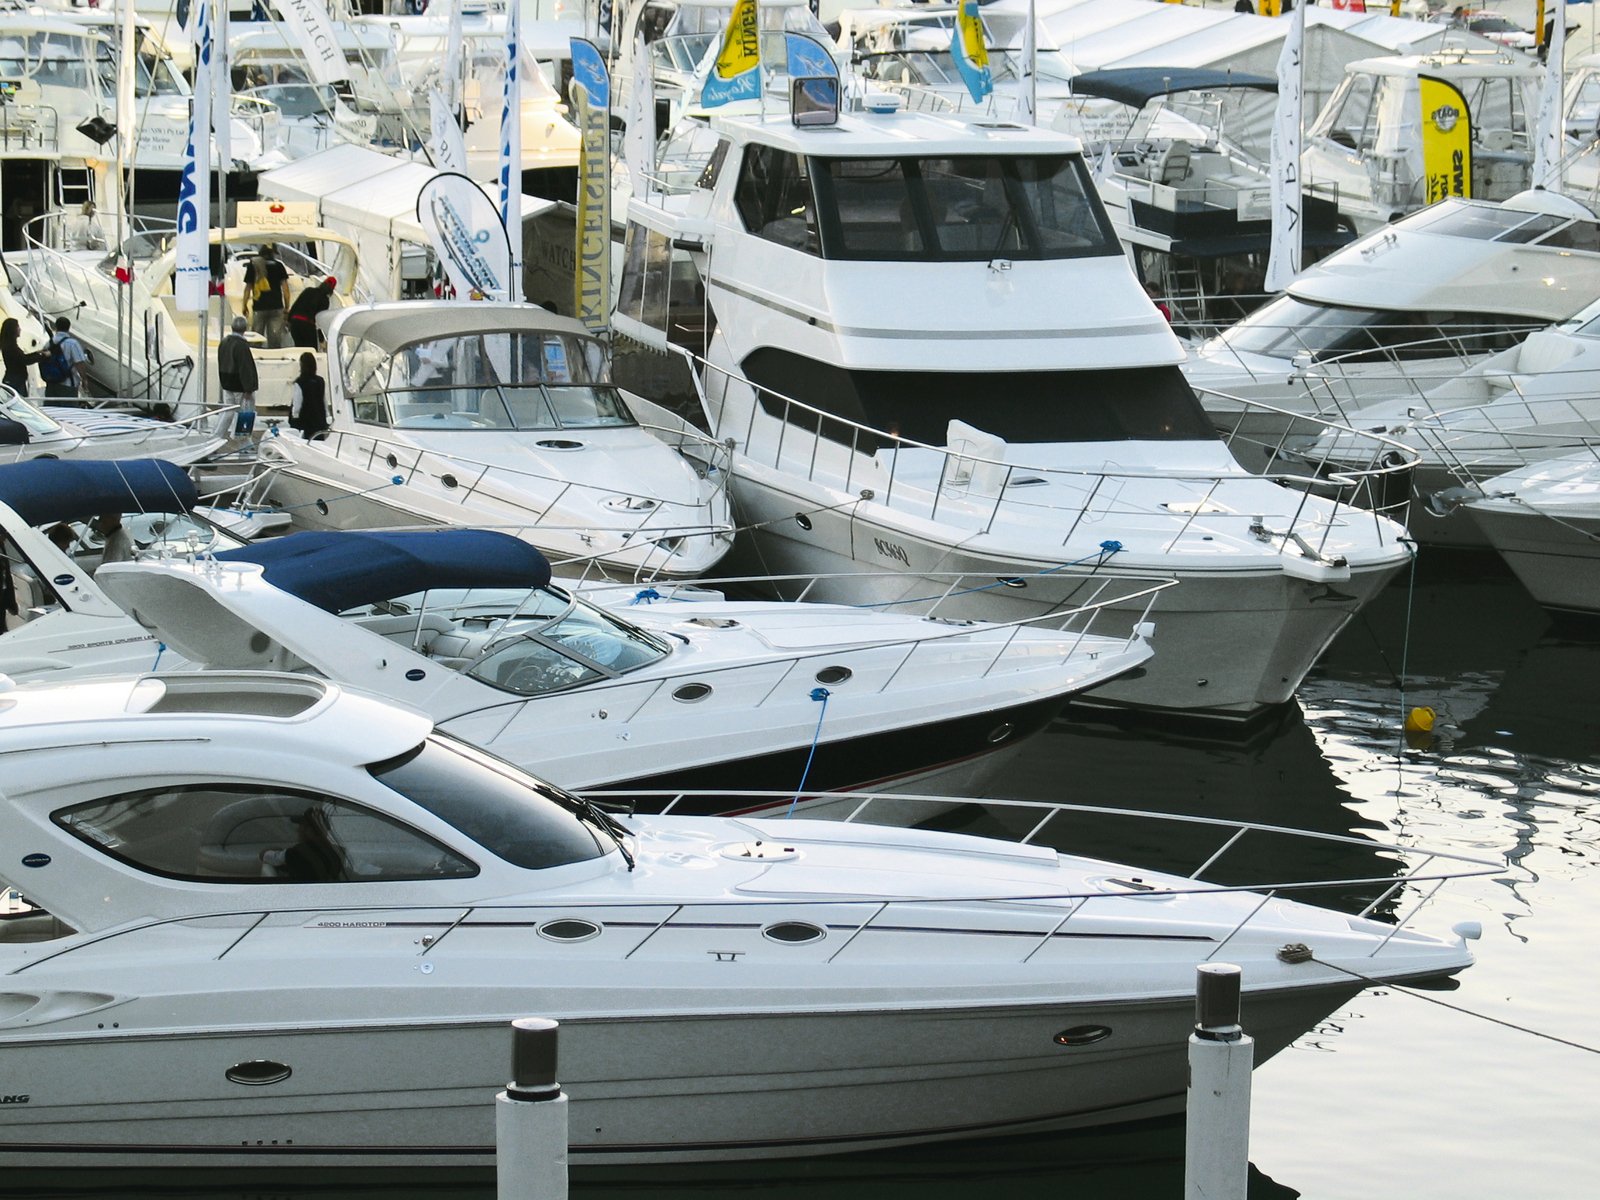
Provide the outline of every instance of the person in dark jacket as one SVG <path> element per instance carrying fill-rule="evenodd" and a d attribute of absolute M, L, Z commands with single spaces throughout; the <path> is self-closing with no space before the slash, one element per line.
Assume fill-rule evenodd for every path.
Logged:
<path fill-rule="evenodd" d="M 28 368 L 43 358 L 43 352 L 28 352 L 23 350 L 20 343 L 21 328 L 18 319 L 6 318 L 0 325 L 0 356 L 3 360 L 3 383 L 24 398 L 28 395 L 29 381 Z"/>
<path fill-rule="evenodd" d="M 232 323 L 232 332 L 221 340 L 217 354 L 218 375 L 224 404 L 237 407 L 238 415 L 235 431 L 239 436 L 252 432 L 255 416 L 256 394 L 259 384 L 258 372 L 250 345 L 244 335 L 249 324 L 243 316 L 236 316 Z"/>
<path fill-rule="evenodd" d="M 305 288 L 290 307 L 287 317 L 287 323 L 293 345 L 299 348 L 316 349 L 318 341 L 317 317 L 330 307 L 332 294 L 336 286 L 336 278 L 328 277 L 315 286 Z"/>
<path fill-rule="evenodd" d="M 300 430 L 307 441 L 312 440 L 328 430 L 325 381 L 318 375 L 315 356 L 310 352 L 300 355 L 300 372 L 293 386 L 291 399 L 289 423 L 292 428 Z"/>

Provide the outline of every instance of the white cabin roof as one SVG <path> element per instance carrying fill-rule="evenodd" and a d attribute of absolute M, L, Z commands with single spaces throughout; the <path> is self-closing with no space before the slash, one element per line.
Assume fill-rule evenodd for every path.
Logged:
<path fill-rule="evenodd" d="M 1005 154 L 1081 154 L 1082 144 L 1077 138 L 1038 127 L 921 112 L 899 111 L 892 113 L 841 113 L 837 125 L 796 127 L 786 111 L 711 118 L 713 129 L 739 143 L 758 141 L 798 154 L 822 157 L 901 156 L 935 157 L 944 155 Z"/>

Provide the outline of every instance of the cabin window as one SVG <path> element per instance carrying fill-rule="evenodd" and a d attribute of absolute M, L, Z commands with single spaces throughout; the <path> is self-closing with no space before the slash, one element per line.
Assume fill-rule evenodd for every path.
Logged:
<path fill-rule="evenodd" d="M 465 878 L 478 874 L 477 867 L 426 835 L 401 822 L 359 804 L 313 792 L 257 784 L 193 783 L 127 792 L 62 809 L 51 815 L 56 824 L 118 861 L 155 875 L 197 881 L 239 883 L 355 883 L 436 878 Z"/>
<path fill-rule="evenodd" d="M 667 644 L 634 626 L 568 598 L 566 605 L 552 614 L 540 616 L 529 614 L 510 618 L 485 634 L 482 647 L 471 645 L 476 657 L 466 673 L 492 686 L 523 695 L 538 695 L 608 678 L 614 678 L 661 660 L 669 651 Z M 562 594 L 551 589 L 546 594 L 560 600 Z M 429 651 L 436 654 L 443 648 L 436 643 Z"/>
<path fill-rule="evenodd" d="M 1319 362 L 1334 360 L 1351 363 L 1403 360 L 1414 361 L 1490 353 L 1516 345 L 1541 324 L 1516 315 L 1435 310 L 1385 310 L 1333 307 L 1282 295 L 1219 336 L 1233 351 L 1291 359 L 1304 352 Z"/>
<path fill-rule="evenodd" d="M 1081 371 L 990 371 L 978 373 L 852 370 L 767 347 L 747 356 L 743 365 L 751 381 L 820 411 L 883 432 L 873 436 L 848 425 L 797 411 L 767 391 L 760 393 L 764 411 L 810 432 L 821 426 L 821 436 L 871 454 L 889 441 L 884 432 L 933 446 L 945 445 L 950 420 L 960 420 L 1013 443 L 1143 440 L 1215 440 L 1216 433 L 1177 366 Z"/>
<path fill-rule="evenodd" d="M 1377 106 L 1374 102 L 1376 77 L 1366 74 L 1356 74 L 1346 78 L 1328 105 L 1315 133 L 1349 148 L 1361 150 L 1370 149 L 1376 134 L 1376 118 Z"/>
<path fill-rule="evenodd" d="M 624 320 L 622 331 L 660 349 L 668 342 L 703 356 L 709 319 L 701 275 L 687 252 L 675 249 L 669 235 L 632 221 L 627 228 L 616 315 Z M 627 322 L 636 322 L 642 329 L 628 328 Z"/>
<path fill-rule="evenodd" d="M 825 258 L 882 261 L 987 261 L 994 258 L 1050 259 L 1121 254 L 1121 248 L 1079 155 L 974 155 L 940 158 L 812 159 Z"/>
<path fill-rule="evenodd" d="M 405 754 L 367 767 L 377 781 L 427 810 L 508 863 L 528 869 L 542 869 L 602 858 L 612 845 L 602 840 L 598 821 L 575 812 L 576 800 L 499 760 L 456 741 L 435 735 Z"/>
<path fill-rule="evenodd" d="M 1463 81 L 1461 87 L 1472 115 L 1474 138 L 1480 141 L 1493 130 L 1512 135 L 1512 142 L 1525 150 L 1527 146 L 1528 123 L 1522 100 L 1521 81 L 1513 78 L 1485 78 Z"/>
<path fill-rule="evenodd" d="M 734 198 L 742 222 L 746 230 L 766 240 L 813 255 L 820 254 L 815 207 L 804 158 L 770 146 L 754 144 L 746 147 Z"/>

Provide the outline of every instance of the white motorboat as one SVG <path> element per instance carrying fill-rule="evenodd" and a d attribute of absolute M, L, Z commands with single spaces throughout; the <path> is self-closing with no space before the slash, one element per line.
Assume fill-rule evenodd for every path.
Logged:
<path fill-rule="evenodd" d="M 0 673 L 19 679 L 176 668 L 185 664 L 106 595 L 93 577 L 103 558 L 103 537 L 91 524 L 92 519 L 111 513 L 121 514 L 135 552 L 197 553 L 241 544 L 194 512 L 200 498 L 182 467 L 158 460 L 80 461 L 36 460 L 0 467 L 0 663 Z"/>
<path fill-rule="evenodd" d="M 1512 348 L 1535 329 L 1569 318 L 1600 296 L 1600 223 L 1589 209 L 1558 195 L 1534 190 L 1498 204 L 1450 198 L 1336 252 L 1298 274 L 1285 293 L 1192 350 L 1183 370 L 1211 416 L 1229 427 L 1242 421 L 1251 434 L 1267 443 L 1290 431 L 1290 423 L 1249 411 L 1245 400 L 1348 423 L 1355 410 L 1386 397 L 1408 397 L 1415 404 L 1424 389 L 1450 379 L 1490 354 Z M 1317 432 L 1309 423 L 1300 432 Z"/>
<path fill-rule="evenodd" d="M 266 437 L 259 447 L 264 472 L 252 487 L 293 512 L 300 527 L 324 530 L 446 525 L 501 528 L 536 544 L 565 575 L 597 571 L 613 579 L 685 578 L 703 574 L 721 558 L 733 540 L 723 474 L 712 466 L 700 472 L 670 442 L 693 441 L 703 453 L 717 453 L 694 429 L 660 429 L 661 437 L 635 419 L 632 404 L 603 375 L 603 348 L 580 324 L 532 305 L 492 302 L 404 301 L 345 308 L 329 324 L 328 412 L 332 428 L 326 438 Z"/>
<path fill-rule="evenodd" d="M 836 125 L 797 126 L 788 115 L 711 117 L 717 147 L 695 186 L 632 201 L 615 326 L 656 347 L 685 346 L 698 357 L 708 429 L 733 445 L 733 495 L 763 572 L 831 574 L 821 598 L 841 602 L 887 601 L 926 593 L 930 573 L 1047 574 L 1032 583 L 966 595 L 964 614 L 990 620 L 1047 612 L 1090 578 L 1126 573 L 1183 580 L 1159 605 L 1162 649 L 1143 676 L 1095 689 L 1092 699 L 1238 719 L 1287 700 L 1324 645 L 1409 557 L 1398 524 L 1247 472 L 1217 435 L 1179 372 L 1183 348 L 1135 280 L 1097 196 L 1076 140 L 1050 131 L 896 111 L 840 115 Z M 899 571 L 853 584 L 832 572 Z"/>
<path fill-rule="evenodd" d="M 566 787 L 835 790 L 861 787 L 970 788 L 1027 736 L 1047 724 L 1073 694 L 1145 664 L 1151 647 L 1137 632 L 1110 637 L 1112 627 L 1092 604 L 1031 625 L 986 625 L 942 620 L 936 597 L 897 613 L 809 603 L 730 601 L 703 589 L 615 589 L 591 605 L 581 593 L 551 583 L 549 562 L 524 542 L 492 531 L 447 530 L 425 533 L 299 533 L 211 556 L 110 564 L 96 573 L 97 584 L 175 652 L 207 668 L 305 670 L 401 700 L 427 713 L 437 726 Z"/>
<path fill-rule="evenodd" d="M 186 422 L 166 422 L 115 409 L 90 407 L 38 406 L 0 386 L 0 464 L 36 458 L 87 460 L 156 457 L 180 464 L 194 463 L 219 451 L 228 443 L 234 414 L 203 417 Z"/>
<path fill-rule="evenodd" d="M 1081 138 L 1088 152 L 1099 155 L 1094 175 L 1099 194 L 1140 278 L 1153 285 L 1171 311 L 1174 322 L 1192 335 L 1216 332 L 1261 300 L 1260 269 L 1271 248 L 1271 168 L 1229 142 L 1223 120 L 1233 94 L 1277 92 L 1277 79 L 1225 70 L 1164 66 L 1142 66 L 1088 72 L 1072 78 L 1073 97 L 1058 110 L 1052 127 Z M 1353 228 L 1340 217 L 1336 194 L 1309 184 L 1303 190 L 1300 235 L 1307 262 L 1353 240 Z M 1192 118 L 1210 111 L 1209 124 Z"/>
<path fill-rule="evenodd" d="M 1451 517 L 1454 505 L 1489 494 L 1504 474 L 1587 450 L 1600 442 L 1600 304 L 1599 300 L 1562 324 L 1530 334 L 1520 345 L 1488 357 L 1456 377 L 1421 390 L 1416 396 L 1373 403 L 1349 415 L 1352 427 L 1375 432 L 1417 453 L 1408 528 L 1423 543 L 1463 546 L 1483 546 L 1481 523 Z M 1329 431 L 1316 440 L 1313 451 L 1319 459 L 1336 467 L 1367 460 L 1344 436 Z"/>
<path fill-rule="evenodd" d="M 1457 520 L 1467 517 L 1501 556 L 1536 601 L 1552 610 L 1593 616 L 1600 613 L 1600 461 L 1593 446 L 1580 452 L 1543 461 L 1506 473 L 1482 483 L 1480 495 L 1465 501 Z"/>
<path fill-rule="evenodd" d="M 36 907 L 0 917 L 0 1044 L 11 1101 L 0 1107 L 0 1164 L 109 1169 L 490 1166 L 496 1093 L 507 1075 L 510 1019 L 537 1014 L 561 1021 L 561 1082 L 572 1106 L 569 1158 L 576 1164 L 771 1158 L 1096 1124 L 1176 1111 L 1183 1105 L 1196 963 L 1225 960 L 1242 966 L 1243 1019 L 1262 1062 L 1367 984 L 1437 979 L 1472 963 L 1463 940 L 1289 900 L 1280 853 L 1267 895 L 1199 878 L 1253 829 L 1225 821 L 1186 826 L 1195 877 L 1160 873 L 967 835 L 803 820 L 611 815 L 431 729 L 426 717 L 304 675 L 199 674 L 9 688 L 0 707 L 0 877 Z M 1341 885 L 1433 895 L 1434 879 L 1503 867 L 1362 842 L 1384 852 L 1372 878 Z"/>
<path fill-rule="evenodd" d="M 1436 197 L 1428 192 L 1422 147 L 1423 111 L 1418 79 L 1442 81 L 1454 87 L 1464 102 L 1473 137 L 1470 159 L 1472 180 L 1461 193 L 1490 201 L 1507 199 L 1530 186 L 1534 135 L 1544 68 L 1529 56 L 1509 50 L 1442 49 L 1429 53 L 1356 60 L 1345 65 L 1345 77 L 1308 129 L 1300 163 L 1305 180 L 1338 193 L 1341 211 L 1365 234 L 1426 206 Z"/>
<path fill-rule="evenodd" d="M 238 203 L 235 227 L 210 230 L 210 242 L 219 261 L 223 294 L 211 297 L 202 347 L 199 314 L 179 311 L 174 290 L 176 266 L 175 222 L 141 217 L 130 223 L 134 232 L 119 252 L 74 248 L 60 234 L 60 213 L 38 220 L 30 228 L 30 253 L 14 263 L 26 276 L 32 301 L 43 312 L 73 312 L 72 331 L 93 352 L 94 362 L 86 369 L 106 392 L 142 404 L 161 405 L 180 418 L 196 417 L 223 402 L 216 366 L 217 345 L 230 330 L 231 319 L 245 310 L 244 276 L 250 259 L 271 243 L 287 271 L 290 303 L 306 288 L 333 277 L 337 283 L 330 299 L 334 308 L 352 303 L 358 256 L 354 241 L 317 225 L 310 206 L 253 201 Z M 303 349 L 294 346 L 270 347 L 256 336 L 252 348 L 260 381 L 256 404 L 263 411 L 286 410 Z"/>

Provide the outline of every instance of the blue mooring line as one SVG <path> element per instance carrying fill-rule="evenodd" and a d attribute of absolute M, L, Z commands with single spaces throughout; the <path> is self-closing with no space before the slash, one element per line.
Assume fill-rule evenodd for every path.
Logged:
<path fill-rule="evenodd" d="M 812 700 L 821 702 L 822 707 L 804 770 L 797 790 L 785 815 L 786 820 L 792 816 L 808 775 L 820 737 L 820 733 L 831 693 L 827 688 L 819 686 L 811 691 L 810 696 Z"/>

